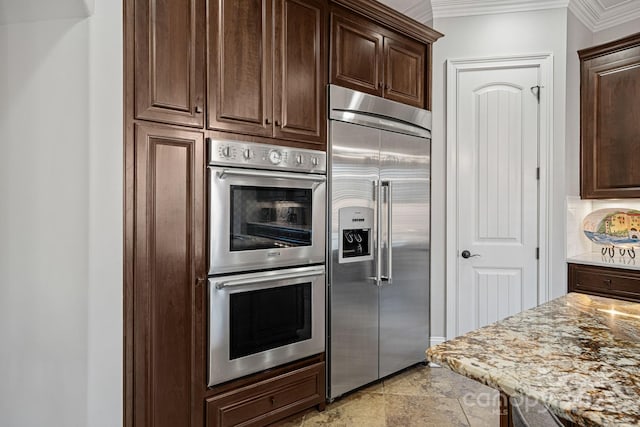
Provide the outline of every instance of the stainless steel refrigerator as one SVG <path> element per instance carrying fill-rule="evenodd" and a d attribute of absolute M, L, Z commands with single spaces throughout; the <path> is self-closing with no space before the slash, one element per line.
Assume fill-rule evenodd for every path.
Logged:
<path fill-rule="evenodd" d="M 328 346 L 329 354 L 327 397 L 331 400 L 347 392 L 424 360 L 429 341 L 430 204 L 431 112 L 359 92 L 331 85 L 329 89 L 330 119 L 330 160 L 329 211 L 330 236 L 328 240 L 329 262 L 328 280 L 329 312 Z"/>

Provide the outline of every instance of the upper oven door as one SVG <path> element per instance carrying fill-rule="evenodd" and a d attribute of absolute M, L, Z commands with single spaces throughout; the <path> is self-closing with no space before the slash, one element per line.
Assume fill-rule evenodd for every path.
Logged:
<path fill-rule="evenodd" d="M 267 171 L 210 166 L 210 275 L 224 273 L 280 267 L 323 263 L 325 258 L 325 243 L 326 177 L 322 175 Z"/>

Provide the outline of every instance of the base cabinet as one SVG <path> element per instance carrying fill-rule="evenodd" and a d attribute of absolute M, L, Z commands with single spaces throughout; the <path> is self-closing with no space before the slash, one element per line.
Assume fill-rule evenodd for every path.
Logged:
<path fill-rule="evenodd" d="M 206 399 L 206 427 L 222 427 L 239 425 L 248 426 L 262 426 L 270 424 L 318 404 L 323 409 L 325 400 L 325 362 L 320 362 L 270 378 L 238 388 L 233 388 L 227 392 Z"/>
<path fill-rule="evenodd" d="M 640 302 L 640 271 L 634 270 L 576 264 L 568 264 L 568 291 L 583 293 L 626 300 Z"/>

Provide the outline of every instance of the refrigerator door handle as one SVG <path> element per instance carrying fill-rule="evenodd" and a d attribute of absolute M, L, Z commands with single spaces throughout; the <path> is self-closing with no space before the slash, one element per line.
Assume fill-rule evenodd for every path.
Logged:
<path fill-rule="evenodd" d="M 382 201 L 382 185 L 379 179 L 374 182 L 374 201 L 376 202 L 375 219 L 375 270 L 376 286 L 381 286 L 382 278 L 381 279 L 382 267 L 382 228 L 381 223 Z"/>
<path fill-rule="evenodd" d="M 380 275 L 381 281 L 391 284 L 392 282 L 392 185 L 391 181 L 382 181 L 381 184 L 383 195 L 386 193 L 385 201 L 386 199 L 386 245 L 386 275 Z"/>

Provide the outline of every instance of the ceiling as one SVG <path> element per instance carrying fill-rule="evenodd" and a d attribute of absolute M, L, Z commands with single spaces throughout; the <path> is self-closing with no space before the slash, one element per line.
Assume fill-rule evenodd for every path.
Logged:
<path fill-rule="evenodd" d="M 593 32 L 598 31 L 636 19 L 640 19 L 640 0 L 379 0 L 389 6 L 420 22 L 427 23 L 435 17 L 439 18 L 474 15 L 537 10 L 559 8 L 567 8 Z"/>

